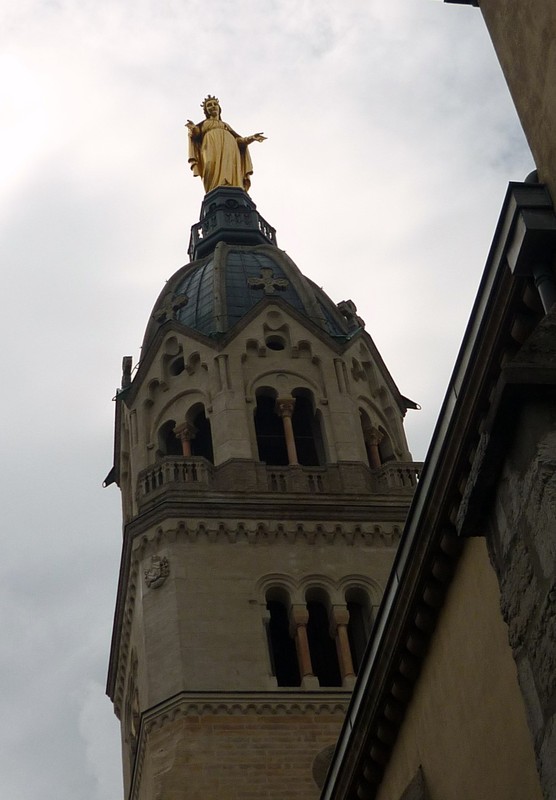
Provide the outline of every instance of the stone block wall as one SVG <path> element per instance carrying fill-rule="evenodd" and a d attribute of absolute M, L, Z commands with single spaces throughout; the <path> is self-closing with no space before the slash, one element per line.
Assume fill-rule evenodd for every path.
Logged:
<path fill-rule="evenodd" d="M 515 434 L 503 466 L 497 488 L 495 504 L 488 539 L 490 556 L 499 578 L 502 614 L 508 626 L 508 635 L 518 670 L 519 681 L 526 705 L 529 726 L 534 739 L 538 768 L 546 798 L 556 798 L 556 500 L 556 401 L 550 394 L 544 398 L 532 399 L 525 404 L 516 420 Z"/>
<path fill-rule="evenodd" d="M 140 783 L 140 792 L 130 794 L 133 800 L 205 800 L 212 797 L 221 800 L 318 800 L 319 789 L 313 775 L 313 765 L 317 756 L 335 744 L 343 719 L 341 704 L 335 703 L 326 710 L 302 701 L 299 705 L 267 703 L 264 714 L 254 706 L 236 707 L 233 713 L 224 705 L 193 709 L 183 716 L 179 714 L 173 719 L 153 720 L 146 725 L 144 768 Z"/>

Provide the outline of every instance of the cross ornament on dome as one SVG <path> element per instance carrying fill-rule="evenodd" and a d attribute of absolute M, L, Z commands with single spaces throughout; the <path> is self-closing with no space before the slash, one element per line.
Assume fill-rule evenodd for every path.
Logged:
<path fill-rule="evenodd" d="M 289 281 L 283 278 L 275 278 L 273 272 L 272 268 L 266 267 L 261 267 L 261 276 L 257 278 L 253 277 L 248 278 L 248 284 L 250 288 L 257 289 L 263 289 L 265 294 L 268 295 L 274 294 L 278 290 L 284 291 L 289 285 Z"/>
<path fill-rule="evenodd" d="M 153 318 L 160 323 L 167 321 L 169 319 L 175 319 L 179 311 L 187 304 L 189 299 L 186 294 L 180 293 L 175 295 L 170 292 L 166 295 L 158 308 L 153 314 Z"/>

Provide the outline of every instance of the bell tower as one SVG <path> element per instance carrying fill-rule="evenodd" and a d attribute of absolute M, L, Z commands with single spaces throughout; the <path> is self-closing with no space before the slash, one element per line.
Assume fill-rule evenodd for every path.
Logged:
<path fill-rule="evenodd" d="M 407 448 L 402 421 L 407 408 L 416 406 L 400 394 L 351 300 L 335 305 L 277 246 L 275 231 L 260 215 L 244 188 L 224 185 L 206 193 L 198 222 L 192 228 L 188 262 L 165 284 L 147 324 L 139 365 L 126 356 L 116 406 L 114 465 L 105 483 L 116 482 L 122 491 L 123 545 L 107 690 L 121 723 L 125 800 L 316 799 L 349 702 L 350 692 L 387 578 L 419 470 Z"/>

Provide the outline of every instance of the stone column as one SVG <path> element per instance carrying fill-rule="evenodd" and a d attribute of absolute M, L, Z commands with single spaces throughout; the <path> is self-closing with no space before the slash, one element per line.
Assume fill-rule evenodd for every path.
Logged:
<path fill-rule="evenodd" d="M 292 424 L 292 417 L 295 405 L 295 398 L 278 398 L 275 407 L 276 413 L 282 418 L 287 449 L 289 465 L 298 465 L 297 453 Z"/>
<path fill-rule="evenodd" d="M 349 622 L 349 612 L 346 606 L 342 605 L 332 607 L 330 618 L 331 623 L 330 628 L 331 636 L 335 639 L 340 671 L 342 679 L 342 685 L 347 688 L 352 688 L 355 681 L 355 675 L 349 640 L 347 627 Z"/>
<path fill-rule="evenodd" d="M 290 633 L 294 639 L 296 646 L 302 688 L 318 688 L 319 684 L 318 679 L 314 676 L 307 634 L 307 625 L 309 617 L 309 613 L 306 605 L 292 605 L 290 612 Z"/>
<path fill-rule="evenodd" d="M 183 457 L 187 458 L 191 457 L 192 453 L 191 446 L 191 441 L 195 436 L 197 431 L 192 424 L 185 422 L 175 426 L 173 430 L 175 435 L 181 441 Z"/>
<path fill-rule="evenodd" d="M 368 449 L 370 467 L 374 469 L 380 468 L 382 464 L 379 449 L 379 445 L 383 438 L 383 434 L 374 426 L 366 426 L 364 429 L 364 434 Z"/>

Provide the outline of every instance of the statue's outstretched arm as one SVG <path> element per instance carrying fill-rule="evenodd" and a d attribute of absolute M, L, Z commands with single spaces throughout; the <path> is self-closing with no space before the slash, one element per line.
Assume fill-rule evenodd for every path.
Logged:
<path fill-rule="evenodd" d="M 244 145 L 248 145 L 254 142 L 254 141 L 261 142 L 268 138 L 261 133 L 257 133 L 247 137 L 238 137 L 238 143 Z"/>

